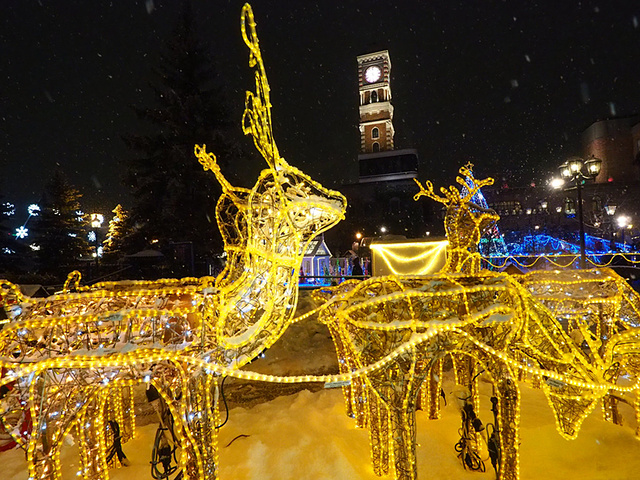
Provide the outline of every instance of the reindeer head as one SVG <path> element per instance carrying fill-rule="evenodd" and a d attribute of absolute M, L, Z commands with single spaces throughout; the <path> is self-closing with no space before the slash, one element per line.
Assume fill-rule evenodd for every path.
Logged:
<path fill-rule="evenodd" d="M 222 185 L 223 195 L 217 212 L 228 211 L 228 202 L 233 202 L 232 215 L 219 215 L 217 219 L 224 237 L 233 237 L 239 231 L 243 241 L 234 240 L 227 244 L 239 246 L 239 242 L 263 250 L 273 251 L 279 254 L 298 254 L 298 251 L 283 252 L 286 246 L 276 247 L 286 236 L 296 240 L 288 243 L 305 243 L 343 219 L 346 208 L 346 198 L 338 192 L 327 189 L 296 168 L 288 164 L 280 155 L 273 136 L 271 113 L 270 90 L 260 50 L 253 13 L 249 4 L 244 4 L 241 17 L 241 30 L 243 39 L 249 49 L 249 66 L 255 69 L 255 92 L 247 91 L 242 122 L 243 132 L 252 136 L 256 147 L 266 161 L 268 168 L 262 171 L 252 190 L 232 187 L 222 175 L 213 155 L 206 153 L 203 147 L 196 146 L 195 152 L 205 169 L 211 169 Z M 234 224 L 234 232 L 229 231 L 230 219 Z M 241 226 L 237 220 L 238 212 L 242 218 Z"/>
<path fill-rule="evenodd" d="M 223 192 L 217 205 L 216 214 L 228 257 L 227 265 L 216 281 L 220 296 L 215 336 L 218 344 L 224 346 L 230 354 L 227 361 L 239 363 L 238 357 L 247 358 L 266 347 L 281 334 L 293 314 L 297 300 L 297 277 L 304 253 L 312 239 L 344 218 L 346 199 L 338 192 L 327 189 L 296 168 L 289 165 L 280 155 L 273 137 L 271 114 L 270 91 L 260 50 L 251 7 L 247 4 L 242 8 L 241 23 L 242 36 L 250 51 L 249 64 L 255 71 L 255 92 L 247 92 L 242 122 L 243 132 L 252 136 L 256 147 L 269 167 L 262 171 L 252 189 L 237 188 L 230 185 L 221 173 L 213 155 L 206 152 L 204 147 L 195 146 L 195 153 L 206 170 L 212 170 L 222 187 Z"/>
<path fill-rule="evenodd" d="M 427 180 L 424 187 L 416 180 L 421 191 L 414 196 L 414 201 L 422 196 L 426 196 L 444 204 L 446 208 L 445 221 L 445 229 L 449 243 L 448 257 L 445 270 L 456 272 L 477 273 L 480 264 L 477 251 L 480 239 L 485 230 L 499 220 L 497 213 L 473 202 L 473 198 L 483 186 L 493 185 L 493 179 L 489 178 L 479 181 L 474 178 L 472 171 L 473 165 L 469 163 L 465 166 L 460 168 L 459 173 L 465 177 L 457 176 L 455 181 L 464 188 L 458 190 L 455 186 L 451 186 L 447 189 L 443 187 L 439 190 L 444 196 L 435 195 L 432 183 Z"/>

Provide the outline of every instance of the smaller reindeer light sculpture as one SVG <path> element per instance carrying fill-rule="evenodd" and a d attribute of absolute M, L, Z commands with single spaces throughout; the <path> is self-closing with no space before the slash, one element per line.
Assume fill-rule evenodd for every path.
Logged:
<path fill-rule="evenodd" d="M 445 229 L 449 244 L 447 251 L 447 261 L 442 271 L 453 273 L 463 273 L 474 274 L 480 271 L 481 258 L 478 252 L 478 244 L 484 231 L 500 219 L 495 210 L 487 209 L 473 202 L 473 198 L 482 187 L 493 184 L 494 180 L 489 178 L 479 181 L 474 178 L 472 170 L 474 166 L 470 163 L 460 168 L 459 172 L 463 177 L 457 176 L 455 181 L 463 187 L 460 191 L 454 185 L 447 188 L 442 187 L 440 191 L 445 196 L 440 196 L 435 193 L 431 181 L 427 180 L 424 187 L 415 179 L 421 191 L 414 196 L 414 200 L 418 200 L 422 196 L 426 196 L 445 205 L 446 209 L 445 220 Z"/>

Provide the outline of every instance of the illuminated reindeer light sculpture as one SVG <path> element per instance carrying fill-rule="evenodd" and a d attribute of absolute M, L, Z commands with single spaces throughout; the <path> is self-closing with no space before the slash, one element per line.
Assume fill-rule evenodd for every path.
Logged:
<path fill-rule="evenodd" d="M 237 370 L 278 339 L 293 319 L 297 300 L 298 277 L 305 248 L 311 240 L 343 218 L 347 202 L 342 195 L 321 186 L 281 158 L 272 135 L 269 90 L 251 8 L 245 4 L 241 17 L 241 34 L 250 51 L 250 67 L 255 67 L 256 93 L 247 92 L 242 131 L 253 136 L 254 143 L 268 164 L 252 189 L 233 187 L 225 180 L 212 154 L 196 145 L 195 154 L 206 170 L 212 170 L 224 190 L 216 209 L 217 222 L 222 233 L 228 260 L 225 270 L 215 279 L 210 277 L 150 282 L 107 282 L 84 288 L 67 284 L 64 292 L 41 300 L 19 297 L 16 287 L 4 281 L 2 291 L 18 298 L 22 311 L 0 334 L 0 366 L 6 372 L 0 384 L 11 388 L 4 396 L 0 417 L 10 430 L 25 424 L 15 420 L 20 409 L 29 411 L 33 427 L 25 433 L 30 479 L 59 479 L 61 474 L 59 452 L 64 436 L 75 428 L 80 438 L 81 458 L 79 475 L 86 479 L 108 479 L 106 437 L 111 417 L 128 426 L 133 423 L 129 387 L 144 382 L 154 384 L 171 412 L 182 449 L 179 462 L 187 479 L 217 478 L 218 378 L 213 372 L 216 366 Z"/>
<path fill-rule="evenodd" d="M 445 220 L 445 229 L 449 244 L 447 248 L 447 259 L 443 271 L 449 273 L 461 273 L 474 274 L 480 272 L 481 257 L 478 251 L 478 245 L 485 230 L 498 221 L 499 217 L 494 210 L 486 209 L 472 202 L 474 197 L 482 187 L 493 184 L 493 178 L 488 178 L 481 181 L 476 181 L 472 174 L 473 164 L 468 164 L 458 170 L 462 176 L 456 177 L 456 182 L 462 186 L 462 190 L 458 190 L 454 185 L 447 188 L 441 187 L 442 197 L 434 193 L 433 184 L 427 180 L 424 187 L 415 179 L 421 191 L 414 196 L 414 200 L 418 200 L 421 196 L 425 196 L 445 205 L 446 209 Z"/>
<path fill-rule="evenodd" d="M 375 277 L 362 282 L 352 281 L 316 293 L 316 299 L 326 303 L 320 319 L 330 328 L 343 373 L 367 371 L 344 389 L 348 411 L 360 425 L 369 428 L 374 470 L 379 476 L 393 471 L 397 479 L 416 479 L 415 438 L 415 411 L 422 391 L 423 406 L 432 418 L 438 417 L 438 399 L 444 358 L 451 355 L 457 367 L 457 382 L 468 387 L 477 411 L 479 404 L 477 377 L 482 371 L 493 385 L 496 399 L 499 450 L 498 479 L 519 479 L 519 420 L 520 396 L 518 379 L 526 373 L 541 383 L 555 413 L 559 432 L 568 438 L 575 437 L 584 417 L 613 385 L 605 380 L 601 372 L 591 366 L 549 311 L 509 275 L 479 271 L 479 258 L 472 242 L 479 240 L 482 229 L 497 219 L 497 215 L 469 202 L 476 191 L 491 180 L 475 181 L 469 165 L 459 171 L 466 179 L 456 179 L 468 193 L 460 193 L 453 187 L 443 191 L 444 197 L 436 196 L 430 183 L 415 198 L 425 195 L 447 204 L 446 227 L 452 247 L 444 272 L 436 275 Z"/>

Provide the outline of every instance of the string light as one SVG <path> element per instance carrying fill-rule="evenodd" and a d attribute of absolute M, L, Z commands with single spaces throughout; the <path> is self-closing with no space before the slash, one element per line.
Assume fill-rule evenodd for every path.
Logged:
<path fill-rule="evenodd" d="M 441 268 L 448 243 L 445 239 L 444 241 L 431 241 L 399 243 L 374 243 L 369 246 L 374 255 L 374 269 L 378 271 L 377 260 L 381 260 L 389 272 L 399 276 L 410 272 L 414 275 L 424 275 L 434 273 Z"/>

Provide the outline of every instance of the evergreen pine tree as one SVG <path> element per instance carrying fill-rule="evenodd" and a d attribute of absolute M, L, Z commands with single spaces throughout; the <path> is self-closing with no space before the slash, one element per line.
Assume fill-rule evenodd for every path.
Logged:
<path fill-rule="evenodd" d="M 126 143 L 138 156 L 129 161 L 125 181 L 133 190 L 134 200 L 129 219 L 133 227 L 126 243 L 128 253 L 133 253 L 154 244 L 169 252 L 171 242 L 191 242 L 197 259 L 202 259 L 222 249 L 222 242 L 215 221 L 215 204 L 220 194 L 219 186 L 210 172 L 205 172 L 193 154 L 194 144 L 204 144 L 224 162 L 238 148 L 227 140 L 230 127 L 229 116 L 224 106 L 219 80 L 206 50 L 196 36 L 192 14 L 187 2 L 178 25 L 168 43 L 157 71 L 158 81 L 154 86 L 158 108 L 136 108 L 139 118 L 154 124 L 155 132 L 148 135 L 131 135 L 124 137 Z"/>
<path fill-rule="evenodd" d="M 103 244 L 105 257 L 115 258 L 124 252 L 126 239 L 128 235 L 127 232 L 128 220 L 129 216 L 127 211 L 119 204 L 111 211 L 114 215 L 109 223 L 107 237 Z"/>
<path fill-rule="evenodd" d="M 87 231 L 86 221 L 81 214 L 80 200 L 82 196 L 68 181 L 61 171 L 57 170 L 45 186 L 40 212 L 33 220 L 34 243 L 39 249 L 37 253 L 41 273 L 55 274 L 62 279 L 69 271 L 75 267 L 79 258 L 89 256 L 89 247 L 86 239 Z"/>

